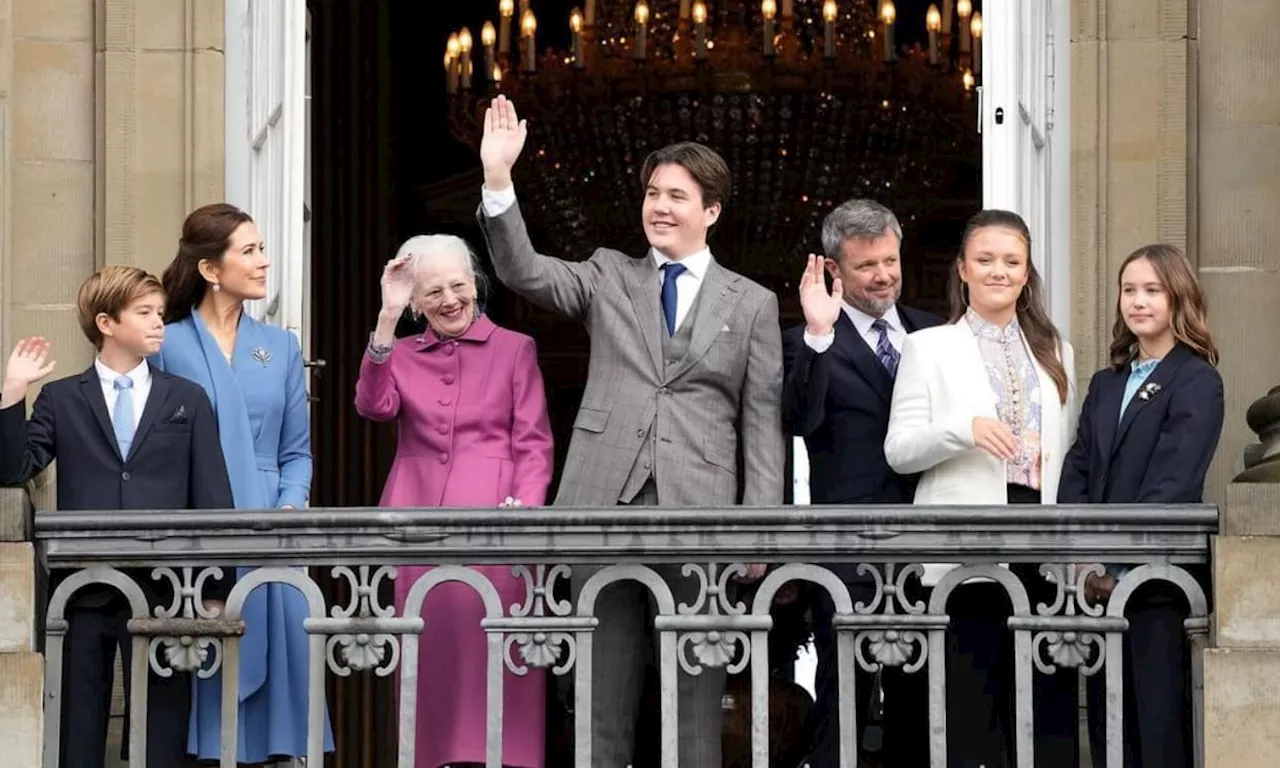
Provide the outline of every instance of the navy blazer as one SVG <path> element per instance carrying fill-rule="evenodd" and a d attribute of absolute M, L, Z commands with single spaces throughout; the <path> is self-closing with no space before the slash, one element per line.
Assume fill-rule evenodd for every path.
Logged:
<path fill-rule="evenodd" d="M 57 459 L 57 506 L 63 510 L 156 510 L 165 512 L 196 508 L 229 509 L 234 506 L 213 412 L 207 397 L 198 385 L 151 367 L 151 388 L 128 456 L 121 456 L 98 374 L 92 365 L 84 373 L 47 383 L 36 398 L 29 421 L 23 401 L 0 411 L 0 485 L 15 485 L 31 479 Z M 153 582 L 147 569 L 129 571 L 139 586 L 168 600 L 167 582 Z M 228 576 L 220 580 L 208 580 L 203 594 L 208 598 L 225 598 L 235 580 Z M 106 588 L 91 587 L 77 599 L 83 604 L 99 599 Z"/>
<path fill-rule="evenodd" d="M 819 355 L 803 342 L 804 324 L 788 329 L 783 336 L 785 374 L 782 405 L 784 427 L 791 435 L 804 437 L 809 456 L 811 500 L 815 503 L 912 503 L 917 476 L 898 476 L 885 461 L 883 446 L 887 430 L 894 381 L 842 309 L 835 325 L 835 339 L 830 349 Z M 941 317 L 900 305 L 896 309 L 907 333 L 942 324 Z"/>
<path fill-rule="evenodd" d="M 1105 368 L 1093 376 L 1079 419 L 1077 437 L 1064 462 L 1057 499 L 1059 503 L 1201 503 L 1204 483 L 1224 422 L 1224 395 L 1222 379 L 1217 370 L 1180 343 L 1163 358 L 1130 401 L 1121 418 L 1120 408 L 1130 369 Z"/>
<path fill-rule="evenodd" d="M 152 367 L 151 388 L 128 457 L 121 457 L 97 371 L 92 365 L 83 373 L 46 384 L 37 398 L 29 422 L 22 402 L 0 411 L 0 485 L 26 482 L 58 459 L 57 504 L 62 510 L 173 510 L 193 508 L 233 508 L 230 486 L 210 402 L 200 386 Z"/>

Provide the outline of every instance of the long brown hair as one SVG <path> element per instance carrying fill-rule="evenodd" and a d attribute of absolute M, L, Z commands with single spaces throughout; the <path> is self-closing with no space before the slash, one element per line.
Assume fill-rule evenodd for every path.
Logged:
<path fill-rule="evenodd" d="M 1048 372 L 1058 391 L 1060 402 L 1065 405 L 1069 397 L 1069 379 L 1060 356 L 1061 337 L 1049 317 L 1044 305 L 1042 281 L 1031 258 L 1031 238 L 1029 229 L 1023 219 L 1017 214 L 1006 210 L 988 209 L 979 212 L 972 217 L 965 228 L 959 253 L 950 275 L 948 294 L 950 309 L 949 322 L 954 323 L 963 318 L 968 308 L 963 282 L 960 278 L 959 267 L 964 260 L 966 249 L 974 233 L 983 228 L 996 227 L 1008 230 L 1017 235 L 1026 245 L 1028 278 L 1016 302 L 1015 309 L 1021 331 L 1035 359 Z"/>
<path fill-rule="evenodd" d="M 202 300 L 208 289 L 208 283 L 198 269 L 202 261 L 220 262 L 231 243 L 231 238 L 238 227 L 253 220 L 247 213 L 228 203 L 216 203 L 201 207 L 190 213 L 184 222 L 176 256 L 164 272 L 161 279 L 167 296 L 165 322 L 170 323 L 185 319 Z"/>
<path fill-rule="evenodd" d="M 1213 366 L 1217 365 L 1219 353 L 1207 325 L 1206 303 L 1203 292 L 1191 264 L 1183 252 L 1173 245 L 1159 243 L 1141 247 L 1129 255 L 1120 266 L 1118 282 L 1122 280 L 1125 269 L 1136 260 L 1145 259 L 1150 262 L 1167 294 L 1170 314 L 1170 323 L 1175 341 L 1188 347 L 1194 354 Z M 1110 356 L 1112 366 L 1121 371 L 1134 360 L 1138 353 L 1138 340 L 1124 321 L 1118 297 Z"/>

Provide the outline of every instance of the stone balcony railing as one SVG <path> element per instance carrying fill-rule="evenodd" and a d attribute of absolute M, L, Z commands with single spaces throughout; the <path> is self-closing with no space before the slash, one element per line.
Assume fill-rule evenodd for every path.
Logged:
<path fill-rule="evenodd" d="M 840 668 L 898 666 L 928 678 L 931 764 L 944 766 L 947 742 L 944 640 L 948 625 L 947 598 L 964 581 L 983 577 L 1003 585 L 1013 609 L 1008 624 L 1014 640 L 1016 765 L 1033 766 L 1031 677 L 1064 666 L 1106 676 L 1108 749 L 1093 764 L 1117 768 L 1122 764 L 1122 639 L 1126 599 L 1144 582 L 1163 579 L 1181 589 L 1191 610 L 1185 627 L 1197 649 L 1208 639 L 1207 595 L 1187 567 L 1207 564 L 1219 514 L 1214 507 L 787 507 L 775 509 L 574 509 L 456 510 L 317 509 L 292 511 L 62 512 L 36 515 L 34 535 L 50 569 L 75 569 L 50 595 L 46 624 L 44 765 L 57 766 L 63 641 L 68 600 L 75 590 L 99 581 L 120 589 L 133 607 L 133 680 L 144 681 L 148 666 L 185 673 L 221 665 L 225 681 L 236 681 L 244 599 L 256 584 L 281 581 L 300 589 L 310 605 L 311 723 L 322 717 L 325 672 L 390 674 L 400 665 L 409 672 L 399 693 L 400 734 L 412 734 L 417 694 L 416 664 L 421 605 L 440 582 L 468 583 L 483 599 L 488 646 L 488 766 L 500 767 L 503 670 L 519 675 L 534 667 L 575 678 L 575 765 L 591 767 L 591 664 L 602 657 L 592 646 L 595 598 L 609 583 L 633 578 L 647 586 L 658 607 L 662 766 L 676 768 L 676 672 L 709 666 L 750 671 L 751 765 L 769 767 L 769 636 L 773 598 L 789 581 L 807 581 L 828 591 L 835 606 Z M 237 582 L 220 617 L 205 615 L 201 592 L 212 568 L 261 566 Z M 379 599 L 379 587 L 403 563 L 438 563 L 413 585 L 404 617 Z M 512 564 L 528 590 L 523 604 L 503 605 L 493 585 L 467 565 Z M 1102 568 L 1086 563 L 1120 563 L 1132 566 L 1105 605 L 1089 604 L 1082 588 L 1086 575 Z M 873 600 L 857 602 L 831 570 L 813 563 L 865 563 L 876 588 Z M 842 764 L 856 766 L 853 675 L 844 675 L 840 683 Z M 649 565 L 677 563 L 701 588 L 694 604 L 677 604 L 668 585 Z M 174 586 L 174 604 L 150 609 L 141 588 L 123 569 L 141 567 Z M 1057 589 L 1052 603 L 1036 602 L 1006 563 L 1035 563 Z M 746 604 L 732 598 L 730 584 L 744 561 L 774 564 Z M 131 755 L 143 754 L 147 685 L 132 685 Z M 575 564 L 599 567 L 570 602 L 558 597 Z M 915 588 L 925 563 L 959 563 L 926 593 Z M 346 581 L 351 599 L 331 606 L 313 574 Z M 1193 665 L 1197 752 L 1202 751 L 1201 667 Z M 308 762 L 322 766 L 320 728 L 312 727 Z M 236 745 L 236 717 L 223 715 L 223 745 Z M 236 713 L 237 685 L 223 686 L 223 713 Z M 399 766 L 413 766 L 413 738 L 400 739 Z M 224 747 L 223 767 L 235 766 L 233 750 Z"/>

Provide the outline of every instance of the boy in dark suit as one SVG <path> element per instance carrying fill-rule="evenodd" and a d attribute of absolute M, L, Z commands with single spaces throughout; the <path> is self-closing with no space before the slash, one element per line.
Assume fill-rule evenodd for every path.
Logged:
<path fill-rule="evenodd" d="M 95 362 L 85 372 L 46 384 L 37 397 L 30 420 L 24 419 L 26 390 L 53 371 L 49 343 L 40 337 L 19 341 L 6 367 L 0 397 L 0 484 L 21 484 L 58 460 L 58 506 L 63 510 L 232 508 L 233 500 L 211 405 L 200 386 L 150 367 L 145 359 L 159 350 L 164 336 L 163 312 L 165 297 L 159 280 L 139 268 L 109 265 L 90 277 L 80 288 L 77 304 L 81 329 L 99 351 Z M 69 602 L 63 686 L 61 765 L 65 768 L 99 768 L 103 766 L 115 652 L 119 646 L 125 670 L 130 669 L 129 605 L 120 593 L 99 584 L 80 591 Z M 147 765 L 166 768 L 184 765 L 190 702 L 189 675 L 177 673 L 165 679 L 151 672 L 148 696 Z M 167 605 L 173 596 L 144 572 L 130 574 L 155 603 Z M 205 588 L 206 598 L 224 598 L 230 585 L 225 581 Z"/>

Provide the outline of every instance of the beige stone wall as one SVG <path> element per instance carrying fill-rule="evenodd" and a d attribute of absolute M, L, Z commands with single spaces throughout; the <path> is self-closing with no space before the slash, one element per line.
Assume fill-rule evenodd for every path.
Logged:
<path fill-rule="evenodd" d="M 223 3 L 219 0 L 98 0 L 104 11 L 100 20 L 97 60 L 100 86 L 103 154 L 102 246 L 104 263 L 138 265 L 159 274 L 174 256 L 183 218 L 195 206 L 221 199 L 223 193 L 224 131 Z"/>
<path fill-rule="evenodd" d="M 1116 279 L 1120 262 L 1136 247 L 1159 240 L 1187 247 L 1189 211 L 1188 202 L 1188 17 L 1186 0 L 1072 0 L 1071 59 L 1071 106 L 1073 343 L 1081 382 L 1105 364 L 1117 298 Z"/>
<path fill-rule="evenodd" d="M 1250 402 L 1280 380 L 1280 215 L 1280 90 L 1280 4 L 1270 0 L 1203 0 L 1189 7 L 1188 0 L 1075 0 L 1072 7 L 1071 78 L 1074 333 L 1080 377 L 1085 377 L 1104 364 L 1116 298 L 1115 278 L 1119 262 L 1137 246 L 1157 240 L 1184 246 L 1198 268 L 1210 303 L 1210 321 L 1222 352 L 1221 370 L 1227 391 L 1227 421 L 1207 489 L 1208 500 L 1222 502 L 1228 480 L 1242 469 L 1241 450 L 1253 439 L 1243 417 Z"/>
<path fill-rule="evenodd" d="M 6 326 L 5 357 L 13 340 L 39 334 L 54 343 L 61 375 L 78 370 L 92 359 L 72 312 L 78 284 L 95 267 L 94 236 L 94 4 L 92 0 L 8 0 L 11 66 L 5 69 L 3 129 L 8 146 L 4 156 L 7 195 L 0 214 L 7 221 L 0 259 L 7 267 L 4 281 Z"/>
<path fill-rule="evenodd" d="M 1221 371 L 1227 388 L 1227 421 L 1219 454 L 1211 475 L 1214 487 L 1220 487 L 1242 468 L 1241 451 L 1253 438 L 1244 420 L 1248 405 L 1280 381 L 1280 87 L 1280 4 L 1272 0 L 1201 0 L 1199 39 L 1197 234 L 1198 267 L 1208 296 L 1212 326 L 1222 352 Z"/>

